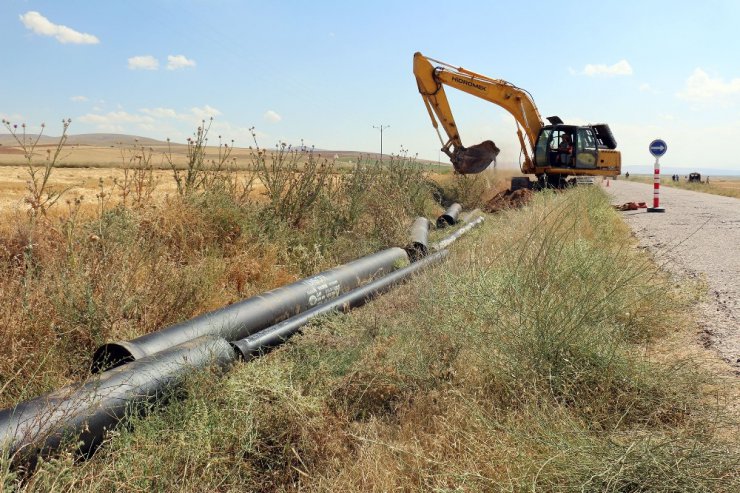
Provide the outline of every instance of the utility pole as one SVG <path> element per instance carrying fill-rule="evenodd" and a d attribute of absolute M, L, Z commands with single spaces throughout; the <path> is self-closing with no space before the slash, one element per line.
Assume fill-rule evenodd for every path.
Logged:
<path fill-rule="evenodd" d="M 383 158 L 383 130 L 388 128 L 391 126 L 389 125 L 385 125 L 385 126 L 381 124 L 381 125 L 377 126 L 373 125 L 374 130 L 375 129 L 379 129 L 380 131 L 380 159 L 382 162 Z"/>

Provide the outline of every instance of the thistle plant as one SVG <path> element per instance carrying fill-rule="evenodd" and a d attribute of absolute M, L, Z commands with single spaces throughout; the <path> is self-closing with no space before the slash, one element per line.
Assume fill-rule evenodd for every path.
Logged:
<path fill-rule="evenodd" d="M 49 208 L 53 206 L 70 187 L 66 189 L 58 190 L 49 187 L 49 180 L 56 165 L 62 159 L 61 155 L 67 141 L 67 132 L 71 123 L 71 119 L 62 120 L 63 129 L 61 137 L 54 147 L 46 149 L 44 164 L 40 167 L 34 163 L 34 157 L 41 138 L 46 127 L 45 123 L 41 123 L 41 130 L 35 135 L 27 134 L 27 125 L 23 123 L 19 125 L 3 119 L 2 123 L 16 142 L 23 153 L 29 178 L 26 185 L 28 194 L 25 200 L 29 204 L 32 217 L 36 217 L 40 214 L 45 216 Z"/>
<path fill-rule="evenodd" d="M 154 150 L 138 143 L 138 139 L 136 138 L 134 147 L 123 147 L 123 143 L 119 143 L 123 174 L 123 179 L 113 179 L 114 188 L 119 188 L 123 206 L 128 205 L 129 196 L 131 196 L 131 206 L 141 207 L 149 201 L 158 183 L 158 179 L 154 175 L 152 161 Z"/>
<path fill-rule="evenodd" d="M 188 195 L 198 190 L 206 190 L 221 182 L 223 178 L 223 174 L 227 169 L 227 163 L 233 162 L 230 158 L 233 146 L 233 139 L 231 146 L 222 142 L 220 135 L 217 154 L 216 158 L 209 158 L 207 153 L 208 137 L 213 120 L 212 116 L 207 123 L 204 119 L 192 137 L 187 137 L 187 145 L 186 166 L 184 170 L 180 169 L 175 162 L 169 137 L 167 140 L 169 148 L 164 157 L 170 165 L 180 195 Z"/>
<path fill-rule="evenodd" d="M 278 217 L 290 223 L 292 227 L 298 227 L 311 212 L 321 195 L 332 191 L 332 178 L 335 163 L 315 155 L 313 148 L 308 149 L 302 145 L 297 149 L 283 142 L 277 144 L 271 153 L 259 147 L 254 126 L 250 129 L 255 145 L 251 154 L 252 168 L 265 188 L 265 194 L 269 200 L 270 207 Z"/>

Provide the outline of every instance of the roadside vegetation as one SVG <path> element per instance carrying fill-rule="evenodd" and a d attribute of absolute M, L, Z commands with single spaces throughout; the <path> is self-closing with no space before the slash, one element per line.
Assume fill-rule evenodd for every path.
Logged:
<path fill-rule="evenodd" d="M 740 198 L 740 177 L 710 177 L 707 183 L 707 177 L 703 177 L 701 183 L 690 183 L 682 175 L 679 181 L 675 182 L 669 178 L 661 177 L 661 186 L 666 186 L 688 190 L 736 198 Z M 632 175 L 626 180 L 652 184 L 653 180 L 652 175 Z"/>
<path fill-rule="evenodd" d="M 186 167 L 173 167 L 171 178 L 177 185 L 173 194 L 157 195 L 161 181 L 153 179 L 151 151 L 144 147 L 130 147 L 123 155 L 123 178 L 107 185 L 101 181 L 97 191 L 86 196 L 53 187 L 54 155 L 37 163 L 35 140 L 19 135 L 28 159 L 27 201 L 22 209 L 3 211 L 0 231 L 0 339 L 5 342 L 0 349 L 0 404 L 3 408 L 87 376 L 92 351 L 104 342 L 135 337 L 390 246 L 403 245 L 410 220 L 417 215 L 432 216 L 442 210 L 434 200 L 426 173 L 413 160 L 393 157 L 382 163 L 362 162 L 338 174 L 333 162 L 322 158 L 309 149 L 281 145 L 269 150 L 254 146 L 248 163 L 238 169 L 229 165 L 229 145 L 223 144 L 214 152 L 203 145 L 209 134 L 206 121 L 189 142 Z"/>
<path fill-rule="evenodd" d="M 584 187 L 562 193 L 540 192 L 527 207 L 488 216 L 484 226 L 454 246 L 450 260 L 352 314 L 323 317 L 269 356 L 233 368 L 227 375 L 193 374 L 181 397 L 113 434 L 92 460 L 80 463 L 72 452 L 58 454 L 24 476 L 9 469 L 7 458 L 0 458 L 0 480 L 5 489 L 40 491 L 738 491 L 740 483 L 736 417 L 726 410 L 729 387 L 709 374 L 696 355 L 669 342 L 693 329 L 686 308 L 702 294 L 698 287 L 673 285 L 645 254 L 634 248 L 628 230 L 599 187 Z M 103 341 L 130 338 L 390 245 L 403 245 L 410 218 L 440 212 L 433 195 L 446 194 L 477 206 L 477 181 L 455 178 L 435 188 L 414 162 L 398 158 L 335 172 L 330 161 L 317 160 L 309 150 L 279 146 L 269 152 L 255 147 L 249 173 L 217 167 L 194 146 L 192 165 L 181 175 L 177 194 L 158 201 L 133 191 L 148 174 L 134 172 L 127 201 L 111 201 L 122 189 L 100 190 L 93 207 L 83 214 L 83 199 L 67 197 L 65 207 L 7 218 L 1 238 L 0 319 L 0 406 L 5 407 L 85 376 L 93 349 Z"/>

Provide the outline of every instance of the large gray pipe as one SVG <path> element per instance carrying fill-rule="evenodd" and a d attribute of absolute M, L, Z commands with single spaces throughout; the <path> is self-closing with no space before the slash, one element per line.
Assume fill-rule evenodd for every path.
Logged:
<path fill-rule="evenodd" d="M 320 306 L 308 310 L 278 324 L 258 332 L 246 338 L 231 343 L 245 361 L 251 360 L 272 348 L 281 344 L 306 324 L 313 318 L 330 312 L 339 311 L 345 312 L 355 307 L 360 306 L 373 297 L 387 291 L 410 276 L 431 265 L 441 262 L 449 254 L 445 249 L 372 282 L 356 289 Z"/>
<path fill-rule="evenodd" d="M 167 396 L 192 371 L 213 365 L 223 368 L 236 359 L 235 352 L 225 339 L 211 337 L 201 337 L 90 378 L 88 381 L 72 385 L 55 392 L 19 404 L 15 407 L 0 411 L 0 454 L 7 453 L 14 464 L 34 464 L 38 456 L 46 455 L 66 443 L 81 442 L 79 450 L 85 455 L 90 454 L 103 439 L 107 431 L 111 430 L 127 415 L 143 412 L 156 400 Z"/>
<path fill-rule="evenodd" d="M 449 226 L 455 225 L 457 221 L 458 216 L 462 210 L 462 206 L 458 203 L 453 203 L 437 220 L 437 228 L 443 228 Z"/>
<path fill-rule="evenodd" d="M 217 336 L 233 342 L 340 295 L 371 279 L 383 276 L 409 260 L 404 249 L 394 247 L 362 258 L 311 277 L 244 300 L 215 311 L 204 314 L 195 318 L 128 341 L 109 343 L 98 348 L 93 355 L 92 370 L 95 372 L 133 361 L 205 335 Z"/>
<path fill-rule="evenodd" d="M 428 251 L 428 237 L 430 226 L 430 221 L 424 217 L 417 217 L 413 223 L 410 230 L 410 241 L 409 245 L 406 249 L 411 261 L 415 262 L 427 255 Z"/>
<path fill-rule="evenodd" d="M 224 368 L 234 361 L 237 354 L 247 361 L 282 343 L 312 318 L 333 311 L 346 311 L 362 304 L 419 271 L 444 259 L 449 254 L 445 249 L 338 297 L 248 337 L 233 342 L 233 347 L 222 337 L 202 336 L 146 356 L 93 377 L 88 381 L 72 385 L 55 392 L 21 403 L 14 407 L 0 411 L 0 454 L 9 456 L 14 464 L 34 464 L 37 458 L 57 450 L 63 443 L 79 443 L 79 451 L 89 455 L 105 437 L 125 416 L 145 412 L 153 402 L 171 393 L 190 372 L 210 366 Z M 482 221 L 481 216 L 438 244 L 450 243 Z"/>

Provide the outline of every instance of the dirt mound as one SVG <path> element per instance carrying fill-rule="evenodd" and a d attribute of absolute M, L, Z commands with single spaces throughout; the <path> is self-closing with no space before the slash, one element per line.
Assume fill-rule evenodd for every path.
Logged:
<path fill-rule="evenodd" d="M 512 192 L 512 191 L 508 189 L 495 195 L 483 208 L 486 212 L 495 212 L 510 209 L 519 208 L 529 203 L 533 196 L 533 192 L 528 189 L 520 189 Z"/>

